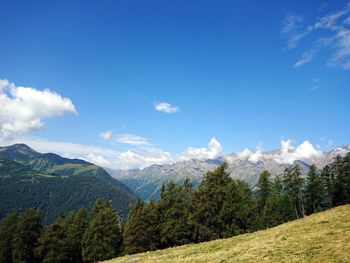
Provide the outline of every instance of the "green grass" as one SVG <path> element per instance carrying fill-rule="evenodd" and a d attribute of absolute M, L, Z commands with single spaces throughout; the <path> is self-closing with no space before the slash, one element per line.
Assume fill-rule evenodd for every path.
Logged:
<path fill-rule="evenodd" d="M 318 262 L 350 262 L 350 205 L 335 208 L 325 212 L 317 213 L 299 220 L 292 221 L 270 229 L 242 235 L 231 238 L 218 240 L 197 244 L 193 244 L 145 253 L 126 256 L 114 259 L 106 262 L 112 263 L 123 262 L 188 262 Z"/>
<path fill-rule="evenodd" d="M 88 172 L 95 175 L 98 168 L 97 166 L 91 165 L 72 164 L 68 163 L 68 164 L 55 165 L 49 168 L 47 171 L 49 174 L 72 175 L 76 175 Z"/>

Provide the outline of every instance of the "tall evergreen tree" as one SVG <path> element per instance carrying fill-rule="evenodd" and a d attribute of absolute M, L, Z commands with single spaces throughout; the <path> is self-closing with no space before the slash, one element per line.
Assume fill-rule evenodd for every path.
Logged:
<path fill-rule="evenodd" d="M 338 156 L 332 166 L 335 178 L 334 181 L 333 204 L 336 205 L 340 205 L 350 203 L 350 153 L 349 153 L 344 157 L 342 157 Z"/>
<path fill-rule="evenodd" d="M 300 169 L 299 165 L 295 165 L 290 169 L 285 168 L 284 175 L 284 182 L 285 192 L 293 207 L 294 212 L 295 214 L 295 218 L 297 219 L 304 216 L 305 213 L 302 195 L 302 189 L 304 181 L 301 175 Z"/>
<path fill-rule="evenodd" d="M 261 223 L 260 227 L 267 228 L 275 226 L 291 220 L 295 219 L 295 210 L 292 201 L 289 194 L 285 192 L 285 188 L 284 181 L 278 176 L 276 176 L 271 184 L 271 190 L 264 209 L 260 217 L 260 223 Z"/>
<path fill-rule="evenodd" d="M 10 213 L 12 214 L 8 214 L 5 218 L 1 220 L 0 225 L 0 263 L 11 263 L 13 262 L 12 253 L 13 249 L 12 248 L 12 241 L 14 237 L 18 215 L 15 213 Z"/>
<path fill-rule="evenodd" d="M 155 250 L 160 247 L 159 220 L 160 222 L 159 216 L 158 203 L 154 200 L 152 200 L 148 202 L 148 203 L 144 208 L 144 218 L 145 224 L 147 227 L 148 244 L 147 251 Z"/>
<path fill-rule="evenodd" d="M 227 171 L 227 163 L 224 163 L 212 171 L 207 172 L 204 176 L 198 187 L 195 191 L 191 203 L 191 212 L 192 210 L 191 218 L 192 222 L 195 222 L 194 240 L 198 242 L 219 238 L 224 228 L 220 212 L 223 206 L 225 199 L 227 185 L 232 181 Z"/>
<path fill-rule="evenodd" d="M 324 206 L 327 208 L 331 208 L 333 203 L 334 187 L 334 173 L 329 165 L 327 165 L 323 167 L 321 174 L 321 179 L 323 183 L 324 189 L 325 200 L 324 201 Z"/>
<path fill-rule="evenodd" d="M 67 239 L 68 227 L 67 222 L 67 218 L 62 215 L 55 220 L 44 232 L 39 239 L 39 245 L 36 249 L 36 253 L 41 257 L 43 263 L 60 263 L 71 262 L 69 256 L 69 252 L 70 248 Z"/>
<path fill-rule="evenodd" d="M 160 237 L 161 247 L 168 247 L 185 244 L 191 242 L 192 238 L 192 226 L 189 220 L 189 204 L 192 193 L 192 185 L 189 179 L 187 179 L 181 184 L 177 184 L 172 181 L 166 184 L 161 194 L 161 198 L 159 202 L 160 222 Z"/>
<path fill-rule="evenodd" d="M 113 209 L 111 203 L 107 201 L 96 201 L 92 211 L 92 217 L 90 222 L 84 233 L 83 240 L 82 252 L 83 258 L 85 262 L 93 262 L 100 261 L 112 258 L 117 256 L 121 253 L 122 236 L 120 228 L 120 223 L 119 219 L 117 215 Z"/>
<path fill-rule="evenodd" d="M 325 192 L 323 183 L 321 177 L 317 172 L 317 169 L 315 165 L 312 165 L 309 170 L 307 175 L 306 184 L 305 197 L 306 195 L 306 210 L 308 214 L 314 213 L 323 209 L 324 208 L 325 198 Z"/>
<path fill-rule="evenodd" d="M 138 253 L 147 251 L 154 250 L 159 247 L 159 217 L 157 203 L 152 200 L 146 205 L 139 199 L 131 208 L 128 218 L 123 230 L 123 243 L 124 253 L 129 254 Z"/>
<path fill-rule="evenodd" d="M 265 170 L 260 174 L 260 175 L 257 186 L 257 195 L 258 193 L 257 201 L 257 205 L 258 211 L 260 214 L 263 210 L 266 204 L 268 198 L 271 191 L 271 185 L 270 178 L 271 176 L 269 172 Z"/>
<path fill-rule="evenodd" d="M 265 170 L 260 174 L 259 179 L 257 185 L 257 214 L 256 227 L 257 229 L 264 228 L 265 226 L 265 216 L 264 216 L 266 213 L 265 209 L 268 201 L 271 194 L 271 189 L 272 187 L 270 179 L 271 175 L 268 171 Z"/>
<path fill-rule="evenodd" d="M 228 237 L 240 234 L 248 231 L 252 229 L 255 222 L 254 217 L 255 203 L 253 199 L 251 190 L 246 182 L 232 180 L 225 188 L 225 200 L 222 207 L 220 212 L 220 216 L 224 226 L 220 236 L 224 237 Z"/>
<path fill-rule="evenodd" d="M 67 242 L 69 245 L 69 258 L 71 262 L 80 263 L 84 262 L 83 261 L 82 254 L 82 242 L 84 233 L 88 223 L 88 216 L 87 212 L 83 207 L 76 212 L 72 212 L 68 218 L 70 218 L 68 227 L 67 232 Z"/>
<path fill-rule="evenodd" d="M 41 220 L 40 211 L 35 209 L 30 208 L 18 216 L 18 218 L 16 226 L 12 244 L 13 250 L 12 256 L 13 258 L 13 262 L 18 262 L 33 263 L 38 261 L 38 260 L 34 253 L 34 250 L 38 243 L 42 228 Z"/>
<path fill-rule="evenodd" d="M 128 254 L 132 254 L 147 251 L 148 236 L 145 233 L 146 230 L 143 225 L 143 215 L 144 203 L 139 198 L 138 201 L 134 204 L 132 206 L 129 213 L 128 218 L 124 226 L 123 231 L 123 245 L 124 253 Z"/>

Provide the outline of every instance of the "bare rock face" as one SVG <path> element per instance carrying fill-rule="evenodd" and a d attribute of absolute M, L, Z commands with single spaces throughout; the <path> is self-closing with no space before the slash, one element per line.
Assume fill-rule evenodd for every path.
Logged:
<path fill-rule="evenodd" d="M 171 180 L 177 182 L 181 182 L 186 178 L 191 179 L 194 185 L 198 184 L 202 178 L 205 172 L 213 169 L 220 164 L 226 161 L 229 165 L 228 170 L 233 178 L 246 181 L 254 188 L 262 171 L 267 169 L 274 176 L 279 176 L 283 174 L 284 169 L 292 166 L 297 163 L 300 166 L 302 174 L 306 174 L 310 166 L 314 163 L 320 170 L 326 165 L 332 163 L 335 157 L 339 155 L 343 156 L 350 151 L 350 145 L 344 145 L 344 146 L 336 148 L 328 152 L 323 152 L 319 150 L 311 149 L 307 151 L 308 149 L 302 152 L 297 149 L 282 149 L 265 152 L 256 151 L 254 152 L 246 150 L 240 153 L 232 153 L 220 158 L 212 160 L 191 160 L 162 165 L 154 165 L 140 170 L 120 171 L 107 170 L 110 174 L 118 179 L 125 184 L 144 200 L 157 199 L 160 197 L 160 190 L 163 184 Z"/>

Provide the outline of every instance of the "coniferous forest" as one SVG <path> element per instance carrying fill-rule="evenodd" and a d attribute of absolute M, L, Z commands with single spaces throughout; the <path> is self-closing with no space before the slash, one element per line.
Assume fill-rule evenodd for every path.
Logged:
<path fill-rule="evenodd" d="M 132 206 L 126 223 L 120 219 L 109 201 L 97 200 L 90 212 L 83 209 L 59 216 L 52 224 L 43 226 L 41 212 L 35 209 L 29 209 L 21 213 L 8 214 L 0 223 L 0 262 L 10 263 L 15 262 L 95 262 L 112 258 L 125 254 L 131 254 L 187 244 L 234 236 L 240 234 L 268 228 L 340 205 L 350 203 L 350 152 L 344 157 L 338 156 L 331 165 L 327 165 L 321 171 L 311 165 L 307 176 L 302 176 L 297 165 L 285 170 L 283 175 L 273 178 L 267 170 L 262 172 L 256 187 L 253 191 L 245 182 L 232 179 L 227 171 L 227 164 L 223 164 L 212 171 L 206 173 L 196 189 L 188 179 L 179 184 L 169 182 L 163 186 L 160 200 L 145 203 L 139 200 Z"/>

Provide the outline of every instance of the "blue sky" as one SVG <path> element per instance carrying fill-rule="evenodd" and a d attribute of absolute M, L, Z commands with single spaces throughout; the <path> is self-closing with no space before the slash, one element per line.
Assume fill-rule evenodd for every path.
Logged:
<path fill-rule="evenodd" d="M 53 151 L 71 157 L 85 158 L 100 164 L 117 168 L 141 167 L 154 163 L 163 163 L 180 159 L 213 157 L 247 148 L 269 150 L 280 147 L 281 140 L 291 139 L 295 147 L 307 140 L 324 151 L 349 142 L 350 82 L 350 1 L 128 1 L 4 1 L 0 1 L 0 80 L 0 139 L 3 145 L 22 141 L 41 151 Z"/>

